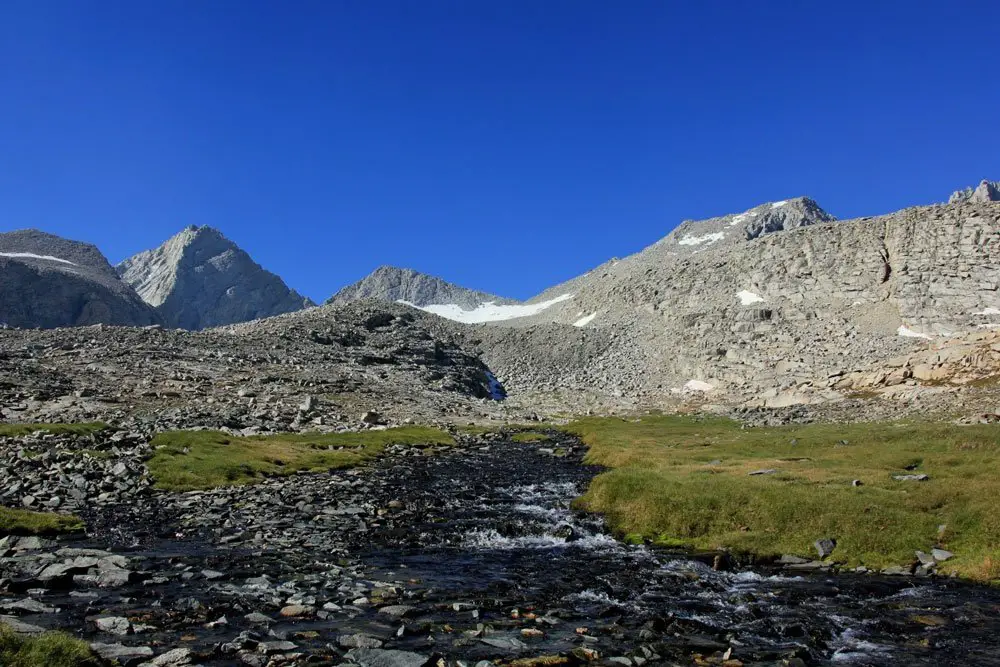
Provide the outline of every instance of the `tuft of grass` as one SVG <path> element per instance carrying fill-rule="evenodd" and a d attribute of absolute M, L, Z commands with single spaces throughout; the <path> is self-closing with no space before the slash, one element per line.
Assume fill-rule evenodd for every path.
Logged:
<path fill-rule="evenodd" d="M 596 478 L 577 506 L 605 514 L 616 529 L 635 538 L 698 549 L 723 549 L 764 558 L 787 554 L 816 557 L 813 542 L 821 537 L 838 540 L 832 559 L 849 566 L 877 568 L 914 562 L 914 552 L 940 546 L 957 554 L 939 568 L 981 581 L 1000 579 L 1000 515 L 994 507 L 1000 490 L 1000 427 L 993 425 L 960 426 L 944 423 L 809 424 L 769 428 L 744 428 L 737 422 L 715 417 L 654 416 L 636 420 L 586 418 L 564 427 L 589 445 L 588 462 L 612 468 Z M 893 475 L 907 473 L 907 465 L 931 478 L 924 482 L 895 481 Z M 773 469 L 775 474 L 751 476 L 750 471 Z M 851 486 L 856 478 L 863 486 Z"/>
<path fill-rule="evenodd" d="M 62 533 L 82 531 L 85 524 L 75 516 L 44 512 L 36 512 L 25 510 L 0 507 L 0 535 L 50 535 Z"/>
<path fill-rule="evenodd" d="M 151 442 L 155 452 L 147 464 L 158 488 L 179 491 L 252 483 L 266 476 L 288 475 L 300 471 L 322 471 L 359 465 L 376 457 L 390 444 L 418 445 L 451 445 L 455 442 L 449 434 L 434 428 L 414 426 L 352 433 L 312 434 L 282 434 L 263 436 L 239 437 L 215 431 L 176 431 L 157 434 Z"/>
<path fill-rule="evenodd" d="M 0 625 L 0 665 L 7 667 L 93 667 L 100 664 L 86 643 L 63 632 L 48 632 L 37 635 L 18 635 L 5 626 Z"/>
<path fill-rule="evenodd" d="M 535 431 L 529 431 L 527 432 L 523 432 L 515 433 L 512 437 L 512 441 L 520 443 L 531 443 L 544 441 L 549 439 L 549 435 Z"/>
<path fill-rule="evenodd" d="M 107 424 L 100 422 L 91 422 L 78 424 L 56 423 L 8 424 L 0 424 L 0 437 L 19 437 L 42 431 L 59 435 L 68 434 L 87 435 L 107 429 Z"/>

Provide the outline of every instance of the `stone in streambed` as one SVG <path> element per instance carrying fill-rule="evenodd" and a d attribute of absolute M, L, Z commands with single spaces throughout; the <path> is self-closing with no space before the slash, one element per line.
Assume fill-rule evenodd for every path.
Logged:
<path fill-rule="evenodd" d="M 427 663 L 429 659 L 427 656 L 407 651 L 359 648 L 348 651 L 347 657 L 361 667 L 421 667 Z"/>

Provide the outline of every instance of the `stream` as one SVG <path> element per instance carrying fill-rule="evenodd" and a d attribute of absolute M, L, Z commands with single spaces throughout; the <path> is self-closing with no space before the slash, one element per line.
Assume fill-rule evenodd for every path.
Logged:
<path fill-rule="evenodd" d="M 788 665 L 1000 665 L 1000 591 L 947 579 L 789 573 L 765 569 L 716 571 L 702 559 L 614 540 L 599 517 L 573 511 L 570 505 L 600 469 L 582 464 L 584 448 L 569 436 L 553 434 L 554 441 L 531 443 L 480 439 L 432 452 L 399 446 L 370 468 L 269 480 L 259 485 L 184 494 L 156 493 L 149 501 L 87 518 L 96 528 L 87 539 L 61 540 L 42 551 L 2 558 L 9 573 L 12 560 L 51 562 L 54 549 L 102 549 L 128 558 L 128 580 L 108 587 L 7 575 L 0 605 L 28 598 L 50 609 L 46 612 L 10 612 L 19 622 L 66 630 L 121 653 L 122 664 L 138 664 L 179 646 L 178 661 L 159 664 L 257 665 L 354 663 L 374 667 L 411 667 L 557 656 L 546 663 Z"/>

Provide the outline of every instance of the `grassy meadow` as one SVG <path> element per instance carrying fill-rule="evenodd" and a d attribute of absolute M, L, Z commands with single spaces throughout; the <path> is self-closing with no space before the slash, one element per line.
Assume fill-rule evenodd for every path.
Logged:
<path fill-rule="evenodd" d="M 588 462 L 608 467 L 578 502 L 581 508 L 605 514 L 616 529 L 634 539 L 648 539 L 660 544 L 701 549 L 722 549 L 763 558 L 789 554 L 816 558 L 813 542 L 821 537 L 838 540 L 831 560 L 850 566 L 877 568 L 912 563 L 916 549 L 928 552 L 937 545 L 956 554 L 939 569 L 983 582 L 1000 578 L 1000 426 L 929 423 L 810 424 L 748 429 L 729 419 L 679 416 L 652 416 L 637 420 L 587 417 L 563 428 L 580 436 L 589 447 Z M 927 474 L 928 481 L 896 481 L 894 475 Z M 754 471 L 775 471 L 751 476 Z"/>
<path fill-rule="evenodd" d="M 300 471 L 322 471 L 358 465 L 377 457 L 389 444 L 429 445 L 450 445 L 455 442 L 449 434 L 434 428 L 414 426 L 350 433 L 317 434 L 313 433 L 239 437 L 215 431 L 174 431 L 157 434 L 151 442 L 155 452 L 147 464 L 158 488 L 180 491 L 250 483 L 267 476 L 288 475 Z"/>

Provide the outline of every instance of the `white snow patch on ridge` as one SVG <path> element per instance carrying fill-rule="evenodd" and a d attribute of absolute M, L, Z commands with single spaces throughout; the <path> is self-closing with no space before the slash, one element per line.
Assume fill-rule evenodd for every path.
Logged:
<path fill-rule="evenodd" d="M 993 307 L 988 307 L 981 311 L 974 311 L 970 314 L 977 315 L 987 316 L 990 315 L 1000 315 L 1000 309 Z"/>
<path fill-rule="evenodd" d="M 931 340 L 932 336 L 922 333 L 910 329 L 904 325 L 900 325 L 897 331 L 897 336 L 916 338 L 921 338 Z"/>
<path fill-rule="evenodd" d="M 472 324 L 506 320 L 535 315 L 558 303 L 574 298 L 572 294 L 565 294 L 546 301 L 533 304 L 509 305 L 499 305 L 494 302 L 487 302 L 472 310 L 465 310 L 457 304 L 433 304 L 421 307 L 402 299 L 397 302 L 455 321 Z"/>
<path fill-rule="evenodd" d="M 683 387 L 683 391 L 694 392 L 707 392 L 713 390 L 714 386 L 705 382 L 697 380 L 689 380 Z"/>
<path fill-rule="evenodd" d="M 725 232 L 718 232 L 702 235 L 704 236 L 694 236 L 690 234 L 687 234 L 677 242 L 680 245 L 699 245 L 705 243 L 713 243 L 723 239 L 725 236 Z"/>
<path fill-rule="evenodd" d="M 742 305 L 750 305 L 754 303 L 763 302 L 764 298 L 757 294 L 746 290 L 742 290 L 736 294 L 737 298 L 740 300 Z"/>
<path fill-rule="evenodd" d="M 787 200 L 780 200 L 782 201 L 774 202 L 770 205 L 772 209 L 776 209 L 781 207 L 787 204 Z"/>
<path fill-rule="evenodd" d="M 26 252 L 0 252 L 0 257 L 23 258 L 27 258 L 45 260 L 54 261 L 71 265 L 75 265 L 76 264 L 64 259 L 48 255 L 42 255 Z"/>
<path fill-rule="evenodd" d="M 589 315 L 582 317 L 573 323 L 573 326 L 580 327 L 586 326 L 588 324 L 593 321 L 597 314 L 596 310 L 595 312 Z"/>

